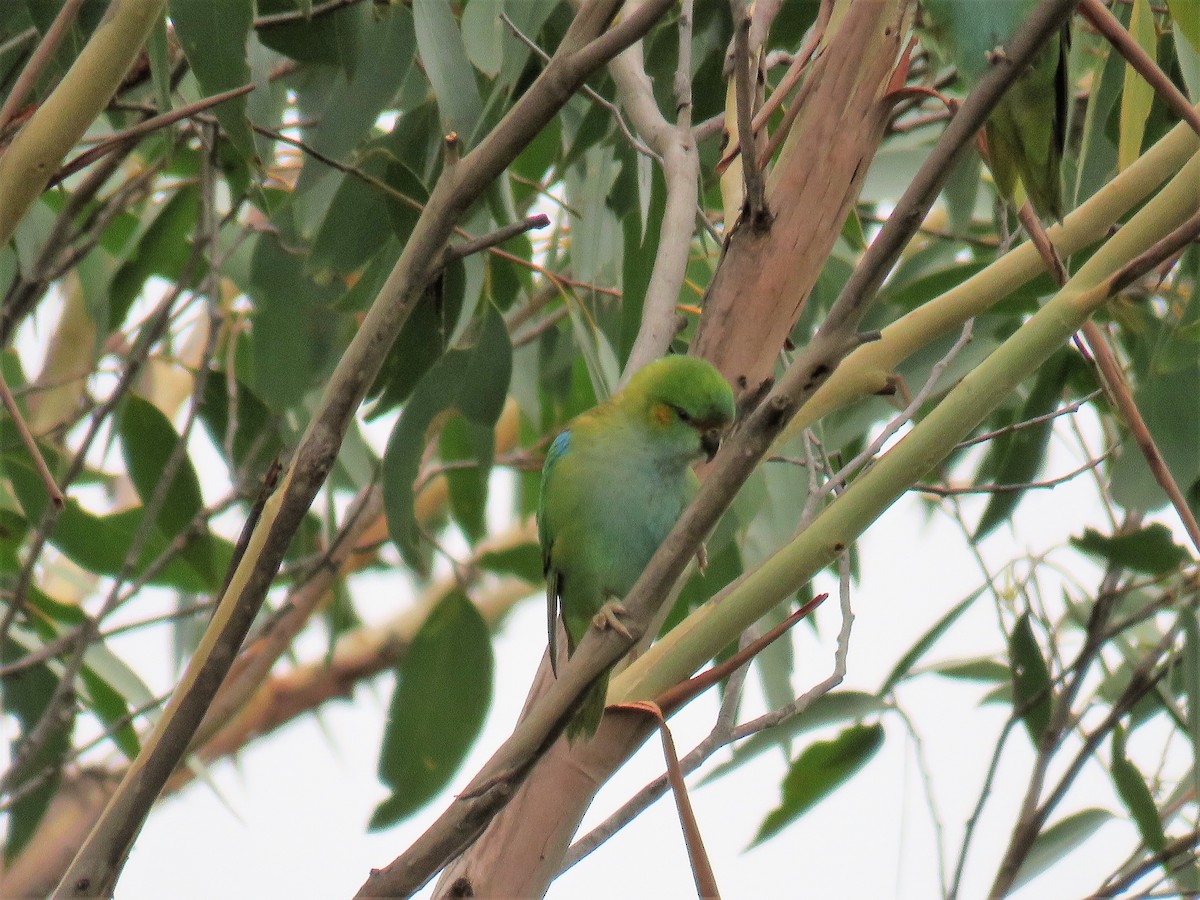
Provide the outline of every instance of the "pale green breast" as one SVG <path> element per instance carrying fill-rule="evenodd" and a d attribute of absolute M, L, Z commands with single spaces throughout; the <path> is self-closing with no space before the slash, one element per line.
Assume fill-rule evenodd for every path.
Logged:
<path fill-rule="evenodd" d="M 688 466 L 662 463 L 635 429 L 612 427 L 611 421 L 602 428 L 589 427 L 593 422 L 577 422 L 559 456 L 548 466 L 543 481 L 540 528 L 549 568 L 561 574 L 563 610 L 570 631 L 577 631 L 570 620 L 582 625 L 610 597 L 622 597 L 628 592 L 693 495 L 695 482 Z"/>

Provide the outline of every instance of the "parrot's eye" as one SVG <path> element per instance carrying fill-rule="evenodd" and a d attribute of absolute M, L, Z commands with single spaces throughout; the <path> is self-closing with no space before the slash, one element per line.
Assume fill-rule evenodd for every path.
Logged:
<path fill-rule="evenodd" d="M 672 406 L 673 409 L 682 423 L 686 424 L 691 422 L 691 416 L 683 408 L 676 406 Z"/>

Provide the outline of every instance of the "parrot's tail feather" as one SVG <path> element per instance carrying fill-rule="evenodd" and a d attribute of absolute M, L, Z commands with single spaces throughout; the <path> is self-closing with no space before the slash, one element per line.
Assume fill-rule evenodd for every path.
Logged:
<path fill-rule="evenodd" d="M 579 710 L 565 728 L 566 735 L 569 741 L 574 742 L 579 739 L 588 740 L 594 735 L 598 727 L 604 711 L 609 677 L 607 671 L 596 682 L 585 697 Z"/>

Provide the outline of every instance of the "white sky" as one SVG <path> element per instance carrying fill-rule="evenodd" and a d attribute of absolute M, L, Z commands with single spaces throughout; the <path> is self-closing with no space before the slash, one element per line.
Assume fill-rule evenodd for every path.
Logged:
<path fill-rule="evenodd" d="M 371 868 L 391 861 L 443 810 L 451 794 L 440 797 L 412 820 L 378 835 L 365 833 L 365 822 L 386 791 L 374 777 L 390 682 L 384 679 L 311 717 L 253 744 L 236 765 L 217 765 L 212 774 L 224 801 L 200 783 L 157 807 L 136 846 L 117 891 L 118 898 L 317 897 L 351 896 Z M 784 768 L 782 754 L 772 754 L 691 796 L 725 898 L 800 895 L 817 898 L 926 898 L 938 895 L 935 842 L 914 753 L 897 717 L 886 717 L 888 738 L 881 753 L 845 786 L 780 835 L 753 851 L 744 851 L 763 816 L 775 805 Z M 846 686 L 874 690 L 897 659 L 947 608 L 980 584 L 980 573 L 963 550 L 957 527 L 942 515 L 927 522 L 914 501 L 906 500 L 884 516 L 861 544 L 863 581 L 854 591 L 855 624 Z M 927 675 L 904 687 L 899 698 L 922 736 L 951 860 L 1007 710 L 1000 706 L 978 708 L 984 688 Z M 618 836 L 553 884 L 551 898 L 690 897 L 694 890 L 672 803 L 665 797 Z M 544 646 L 544 610 L 536 597 L 519 606 L 498 633 L 495 702 L 483 737 L 454 784 L 460 788 L 511 729 Z M 990 537 L 983 548 L 994 568 L 1014 554 L 1043 551 L 1087 525 L 1103 526 L 1085 478 L 1033 494 L 1020 507 L 1020 537 L 1003 532 Z M 985 896 L 1022 794 L 1031 754 L 1024 732 L 1012 736 L 991 802 L 975 838 L 961 897 Z M 1126 854 L 1136 838 L 1132 825 L 1118 821 L 1103 826 L 1082 849 L 1014 896 L 1022 898 L 1061 898 L 1086 894 Z M 995 607 L 982 598 L 933 651 L 930 661 L 996 650 Z M 659 745 L 654 739 L 604 789 L 584 826 L 597 822 L 662 770 Z M 837 614 L 832 604 L 823 610 L 822 627 L 830 636 L 819 646 L 804 625 L 796 629 L 798 693 L 829 672 Z M 1061 815 L 1094 804 L 1124 815 L 1104 769 L 1092 763 L 1061 808 Z M 707 732 L 716 704 L 707 696 L 673 720 L 681 754 Z M 1055 558 L 1090 584 L 1096 568 L 1068 549 Z M 1049 474 L 1068 471 L 1079 464 L 1059 446 L 1050 457 Z M 750 678 L 748 707 L 761 705 Z"/>

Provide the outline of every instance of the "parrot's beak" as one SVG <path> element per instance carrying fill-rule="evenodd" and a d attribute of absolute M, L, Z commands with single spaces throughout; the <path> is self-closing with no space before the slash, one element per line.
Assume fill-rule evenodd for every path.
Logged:
<path fill-rule="evenodd" d="M 707 456 L 708 461 L 711 462 L 719 448 L 722 434 L 720 429 L 716 428 L 712 428 L 704 431 L 701 435 L 701 446 Z"/>

